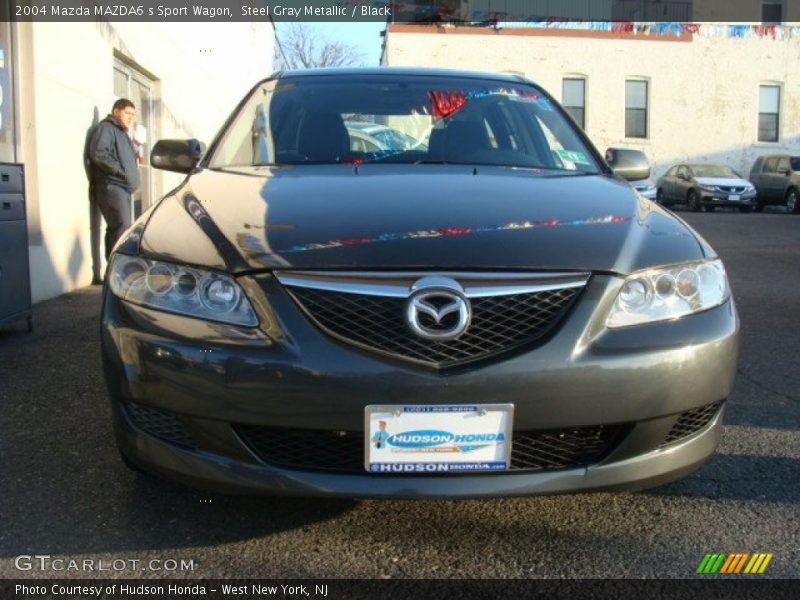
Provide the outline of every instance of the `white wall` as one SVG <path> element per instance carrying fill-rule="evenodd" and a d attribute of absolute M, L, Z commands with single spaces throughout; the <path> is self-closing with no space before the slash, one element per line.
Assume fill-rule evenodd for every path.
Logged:
<path fill-rule="evenodd" d="M 32 298 L 36 302 L 88 284 L 91 278 L 87 184 L 82 162 L 85 135 L 96 114 L 102 120 L 113 104 L 113 64 L 115 51 L 155 77 L 156 133 L 161 138 L 194 136 L 208 143 L 244 94 L 259 80 L 271 74 L 274 36 L 270 25 L 261 23 L 208 24 L 204 23 L 26 23 L 17 25 L 18 107 L 20 160 L 26 167 L 32 286 Z M 156 177 L 156 198 L 180 181 L 180 176 Z"/>
<path fill-rule="evenodd" d="M 708 37 L 696 34 L 691 41 L 658 41 L 654 39 L 615 39 L 611 37 L 569 37 L 563 32 L 522 32 L 517 36 L 513 30 L 475 34 L 460 28 L 429 28 L 430 33 L 418 33 L 420 26 L 392 26 L 388 34 L 385 64 L 392 65 L 443 67 L 495 71 L 517 71 L 533 79 L 560 101 L 563 76 L 586 74 L 586 132 L 601 151 L 614 144 L 643 150 L 654 164 L 654 176 L 660 176 L 673 163 L 686 160 L 724 163 L 747 175 L 756 155 L 778 152 L 800 153 L 800 35 L 790 39 Z M 625 79 L 631 77 L 643 77 L 649 80 L 649 137 L 645 140 L 624 138 Z M 776 144 L 757 143 L 759 83 L 780 81 L 781 85 L 781 140 Z"/>

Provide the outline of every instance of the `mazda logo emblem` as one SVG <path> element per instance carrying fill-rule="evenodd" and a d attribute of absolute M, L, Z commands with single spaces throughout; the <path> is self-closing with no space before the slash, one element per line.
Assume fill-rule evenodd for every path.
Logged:
<path fill-rule="evenodd" d="M 438 341 L 446 341 L 456 339 L 465 332 L 471 322 L 471 310 L 469 302 L 458 283 L 448 278 L 432 277 L 417 281 L 412 287 L 413 292 L 406 303 L 406 318 L 408 326 L 418 337 Z"/>

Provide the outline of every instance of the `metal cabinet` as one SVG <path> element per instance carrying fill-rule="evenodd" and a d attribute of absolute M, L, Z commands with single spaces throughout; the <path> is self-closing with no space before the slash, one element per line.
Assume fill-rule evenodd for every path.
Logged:
<path fill-rule="evenodd" d="M 24 172 L 23 165 L 18 164 L 0 163 L 0 325 L 16 320 L 26 319 L 29 331 L 32 327 L 31 296 L 27 228 L 24 189 Z"/>

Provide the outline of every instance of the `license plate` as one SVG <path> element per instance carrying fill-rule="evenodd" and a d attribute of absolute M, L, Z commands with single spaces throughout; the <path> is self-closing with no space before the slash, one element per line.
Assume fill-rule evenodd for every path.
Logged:
<path fill-rule="evenodd" d="M 476 405 L 370 405 L 365 408 L 365 469 L 372 474 L 430 474 L 499 471 L 508 469 L 510 463 L 514 404 L 480 404 Z"/>
<path fill-rule="evenodd" d="M 729 200 L 732 201 L 738 201 L 741 199 L 740 195 L 729 195 Z"/>

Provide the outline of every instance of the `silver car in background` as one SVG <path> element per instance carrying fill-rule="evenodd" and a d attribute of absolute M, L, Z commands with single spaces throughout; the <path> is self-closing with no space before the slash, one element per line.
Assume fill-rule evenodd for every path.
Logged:
<path fill-rule="evenodd" d="M 752 183 L 727 166 L 708 164 L 680 164 L 672 167 L 657 181 L 657 203 L 667 206 L 678 204 L 686 204 L 690 210 L 697 212 L 703 211 L 712 212 L 718 207 L 736 207 L 742 212 L 751 212 L 756 205 L 756 190 Z"/>

